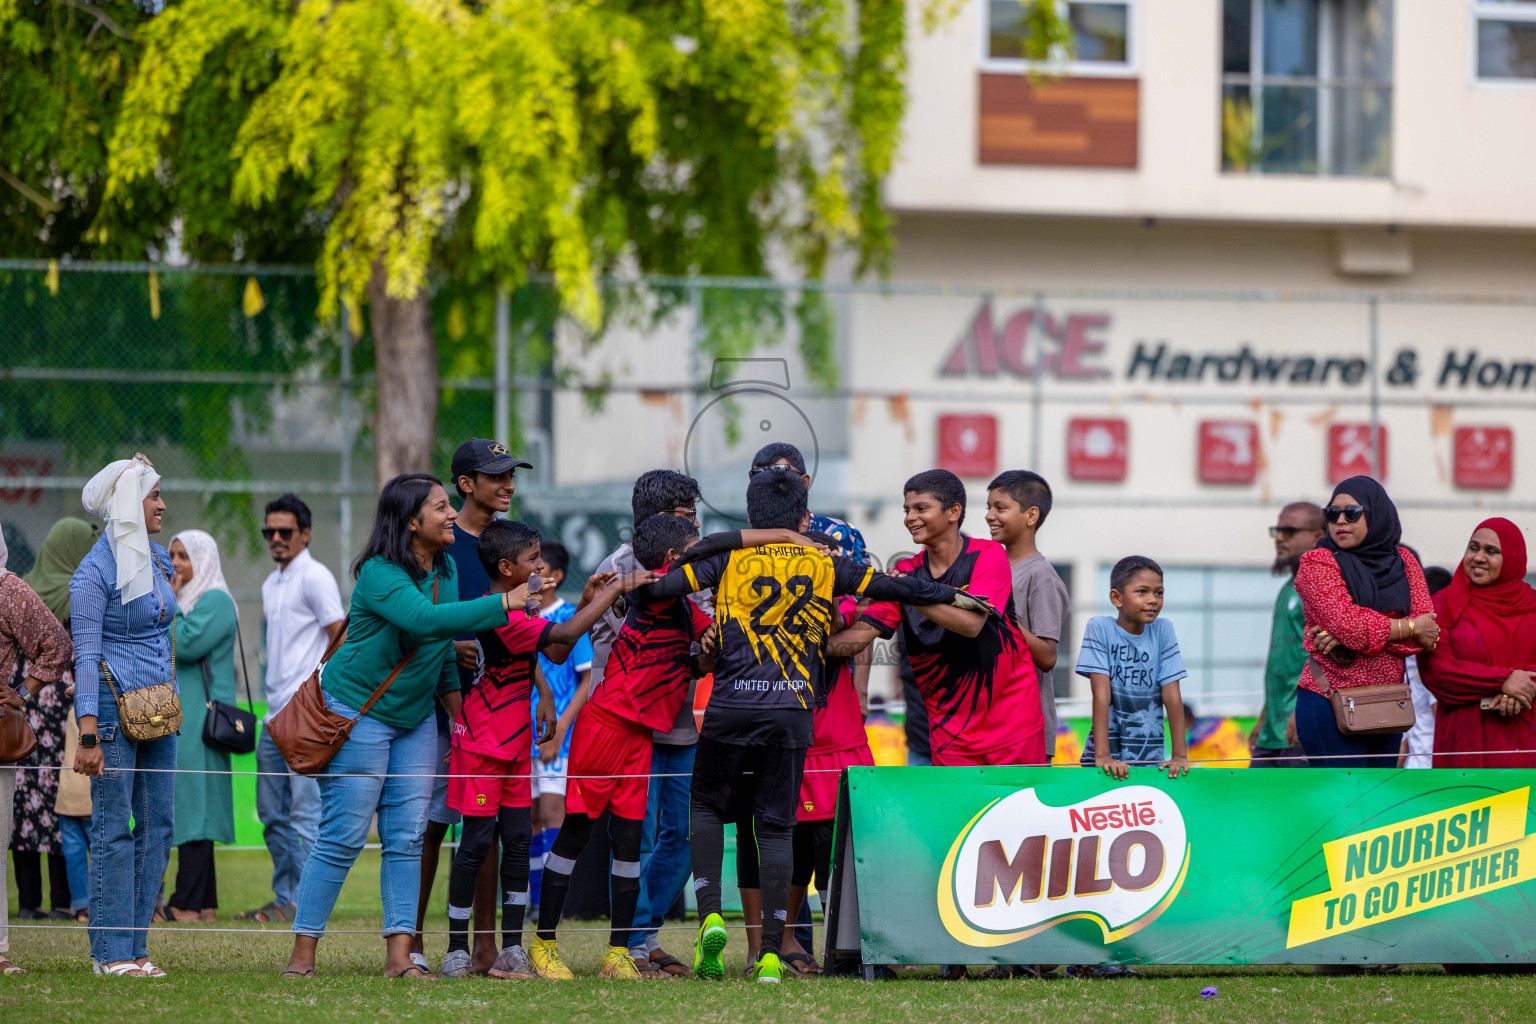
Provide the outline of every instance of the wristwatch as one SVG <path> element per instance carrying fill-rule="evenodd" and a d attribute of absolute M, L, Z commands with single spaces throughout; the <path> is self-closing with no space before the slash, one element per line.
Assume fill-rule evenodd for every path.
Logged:
<path fill-rule="evenodd" d="M 80 737 L 80 747 L 87 749 L 95 748 L 98 744 L 98 736 L 95 732 L 90 734 L 82 734 Z"/>

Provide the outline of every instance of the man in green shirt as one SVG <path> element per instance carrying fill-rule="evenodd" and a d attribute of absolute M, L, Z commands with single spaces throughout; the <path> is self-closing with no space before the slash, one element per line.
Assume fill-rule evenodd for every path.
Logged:
<path fill-rule="evenodd" d="M 1297 686 L 1307 655 L 1303 647 L 1304 617 L 1301 602 L 1293 583 L 1301 555 L 1314 547 L 1325 531 L 1322 509 L 1312 503 L 1298 502 L 1283 507 L 1276 525 L 1269 529 L 1277 553 L 1272 572 L 1287 577 L 1276 598 L 1268 657 L 1265 672 L 1265 703 L 1249 739 L 1253 767 L 1305 767 L 1307 763 L 1296 736 L 1294 714 Z"/>

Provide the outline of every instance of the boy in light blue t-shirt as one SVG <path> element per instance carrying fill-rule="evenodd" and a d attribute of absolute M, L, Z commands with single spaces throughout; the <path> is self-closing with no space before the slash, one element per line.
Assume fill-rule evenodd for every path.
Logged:
<path fill-rule="evenodd" d="M 1163 602 L 1163 572 L 1157 562 L 1143 556 L 1130 556 L 1119 561 L 1112 570 L 1110 598 L 1119 615 L 1094 617 L 1086 625 L 1075 673 L 1089 678 L 1093 697 L 1093 725 L 1081 764 L 1096 766 L 1118 780 L 1128 778 L 1130 764 L 1156 764 L 1173 778 L 1188 772 L 1186 733 L 1179 681 L 1187 676 L 1172 623 L 1158 618 Z M 1172 756 L 1164 760 L 1164 708 L 1172 726 Z"/>

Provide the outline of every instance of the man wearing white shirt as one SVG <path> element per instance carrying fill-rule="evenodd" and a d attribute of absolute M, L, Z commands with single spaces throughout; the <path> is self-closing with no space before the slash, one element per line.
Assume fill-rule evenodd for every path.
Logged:
<path fill-rule="evenodd" d="M 310 508 L 291 492 L 266 505 L 263 535 L 278 566 L 262 585 L 267 655 L 265 676 L 266 722 L 282 710 L 318 665 L 327 645 L 343 629 L 344 611 L 337 583 L 331 571 L 308 553 L 312 522 Z M 257 747 L 257 810 L 264 827 L 264 839 L 273 861 L 273 900 L 261 908 L 237 915 L 242 919 L 264 922 L 291 920 L 299 881 L 309 852 L 316 840 L 320 811 L 319 789 L 316 781 L 291 772 L 267 729 L 262 730 Z"/>

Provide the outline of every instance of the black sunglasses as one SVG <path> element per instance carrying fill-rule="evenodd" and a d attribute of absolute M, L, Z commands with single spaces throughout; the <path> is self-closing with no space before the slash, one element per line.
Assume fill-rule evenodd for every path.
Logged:
<path fill-rule="evenodd" d="M 295 528 L 263 528 L 259 531 L 265 540 L 270 541 L 276 536 L 285 541 L 289 540 L 295 532 Z"/>
<path fill-rule="evenodd" d="M 749 471 L 749 478 L 752 478 L 764 472 L 773 471 L 794 473 L 799 476 L 801 472 L 792 465 L 785 463 L 775 463 L 775 464 L 764 466 L 753 466 Z"/>
<path fill-rule="evenodd" d="M 1331 524 L 1337 522 L 1341 515 L 1349 523 L 1354 523 L 1359 521 L 1366 511 L 1363 505 L 1351 505 L 1342 507 L 1330 505 L 1323 509 L 1324 516 L 1327 522 Z"/>
<path fill-rule="evenodd" d="M 1272 526 L 1267 530 L 1271 539 L 1278 539 L 1282 537 L 1288 540 L 1293 537 L 1298 533 L 1302 531 L 1302 528 L 1291 526 Z"/>

